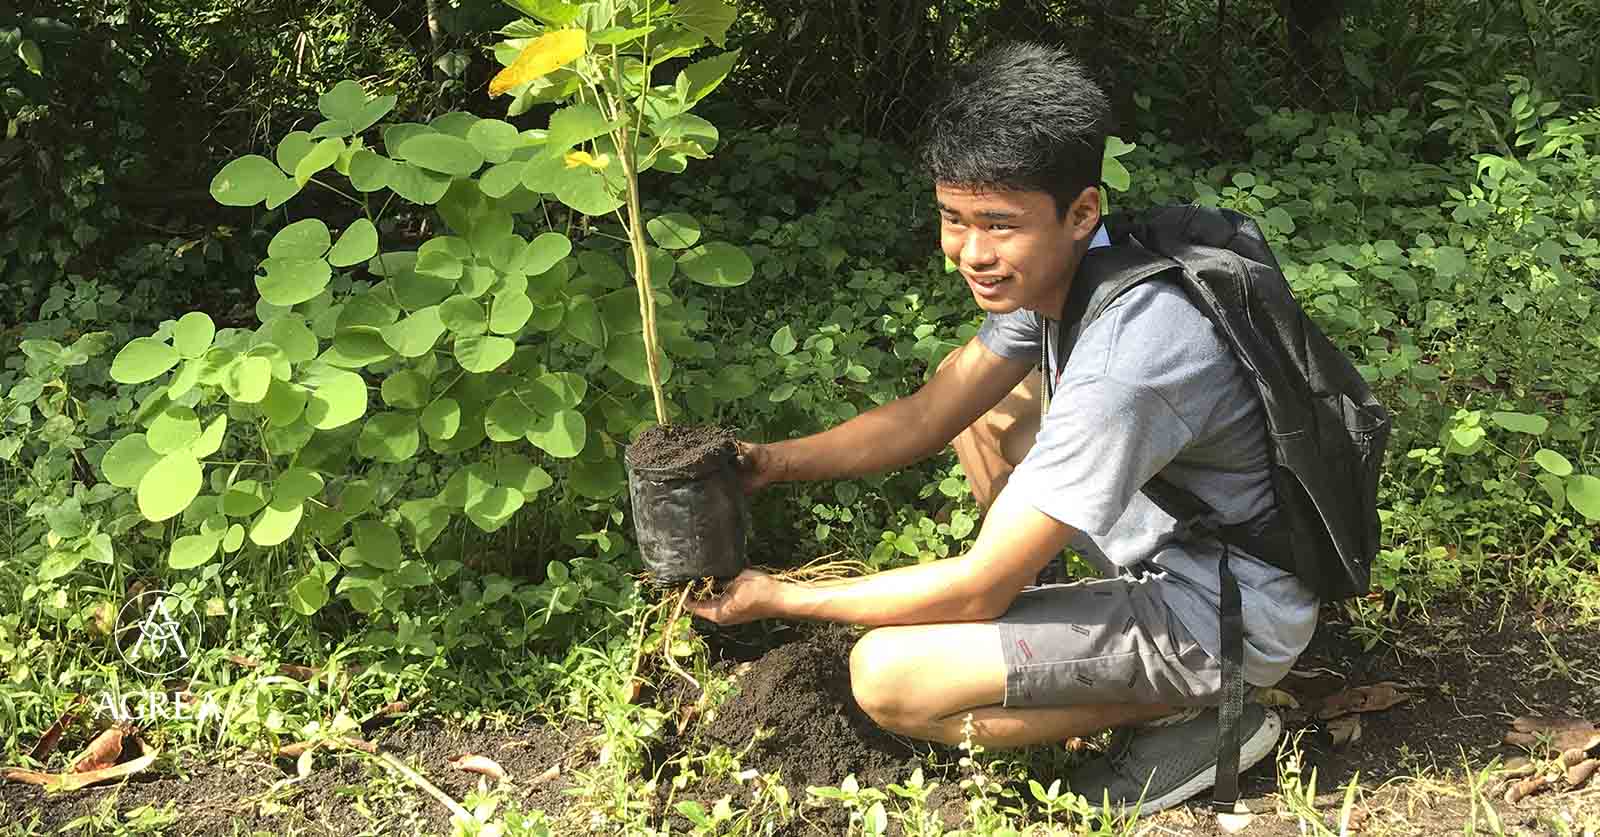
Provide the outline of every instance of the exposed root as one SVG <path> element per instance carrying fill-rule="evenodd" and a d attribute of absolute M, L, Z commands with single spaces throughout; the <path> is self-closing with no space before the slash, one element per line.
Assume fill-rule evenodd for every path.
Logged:
<path fill-rule="evenodd" d="M 863 562 L 852 560 L 832 561 L 841 552 L 835 552 L 815 559 L 800 567 L 783 571 L 770 571 L 771 575 L 778 580 L 811 583 L 824 583 L 842 581 L 870 574 L 873 570 Z"/>
<path fill-rule="evenodd" d="M 671 645 L 676 624 L 683 612 L 684 606 L 694 587 L 693 585 L 687 585 L 683 589 L 672 614 L 669 618 L 663 631 L 662 646 L 662 655 L 669 669 L 680 676 L 699 693 L 703 693 L 703 688 L 699 682 L 679 665 L 671 652 Z"/>

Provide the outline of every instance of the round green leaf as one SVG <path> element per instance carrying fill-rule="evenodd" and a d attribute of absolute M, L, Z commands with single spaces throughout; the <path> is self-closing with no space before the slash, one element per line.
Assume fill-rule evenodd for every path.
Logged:
<path fill-rule="evenodd" d="M 213 455 L 221 449 L 225 436 L 227 424 L 227 413 L 218 413 L 205 428 L 196 440 L 191 443 L 188 449 L 190 454 L 198 459 L 204 459 Z"/>
<path fill-rule="evenodd" d="M 316 430 L 329 430 L 342 426 L 358 419 L 366 413 L 368 395 L 366 385 L 360 375 L 347 371 L 335 371 L 326 374 L 312 392 L 306 405 L 306 418 Z"/>
<path fill-rule="evenodd" d="M 568 482 L 576 493 L 582 496 L 598 500 L 604 500 L 614 496 L 626 489 L 627 484 L 625 474 L 619 462 L 614 459 L 596 462 L 579 461 L 573 464 L 568 476 Z"/>
<path fill-rule="evenodd" d="M 641 386 L 649 386 L 649 374 L 643 341 L 641 334 L 615 336 L 607 345 L 604 353 L 606 364 L 624 378 Z M 663 351 L 658 351 L 657 359 L 659 380 L 664 383 L 671 379 L 673 364 L 669 356 Z"/>
<path fill-rule="evenodd" d="M 1600 521 L 1600 477 L 1584 474 L 1569 477 L 1566 484 L 1567 501 L 1591 523 Z"/>
<path fill-rule="evenodd" d="M 241 524 L 234 523 L 226 531 L 223 537 L 221 545 L 223 550 L 230 554 L 236 552 L 242 547 L 246 532 Z"/>
<path fill-rule="evenodd" d="M 525 292 L 510 290 L 495 294 L 491 307 L 488 324 L 489 331 L 498 334 L 512 334 L 521 329 L 533 315 L 534 305 Z"/>
<path fill-rule="evenodd" d="M 307 218 L 288 225 L 281 229 L 269 243 L 268 252 L 269 257 L 286 259 L 309 260 L 319 259 L 328 251 L 331 241 L 329 229 L 324 222 L 316 218 Z"/>
<path fill-rule="evenodd" d="M 306 390 L 273 378 L 270 382 L 266 395 L 259 403 L 260 408 L 272 427 L 283 427 L 292 423 L 301 416 L 309 396 Z"/>
<path fill-rule="evenodd" d="M 260 333 L 264 340 L 281 349 L 290 363 L 302 363 L 315 357 L 319 349 L 319 344 L 315 335 L 300 317 L 288 314 L 272 320 L 263 327 Z"/>
<path fill-rule="evenodd" d="M 357 450 L 360 455 L 382 462 L 394 463 L 406 461 L 417 452 L 420 443 L 416 419 L 413 415 L 402 413 L 381 413 L 368 419 L 357 441 Z"/>
<path fill-rule="evenodd" d="M 1553 450 L 1540 448 L 1533 456 L 1534 461 L 1544 470 L 1558 477 L 1565 477 L 1571 475 L 1574 469 L 1571 463 L 1561 454 Z"/>
<path fill-rule="evenodd" d="M 283 506 L 300 503 L 309 498 L 319 495 L 325 486 L 325 481 L 321 474 L 308 468 L 296 466 L 285 470 L 277 479 L 273 486 L 273 504 Z"/>
<path fill-rule="evenodd" d="M 564 409 L 576 408 L 582 401 L 587 391 L 587 383 L 581 376 L 568 372 L 544 373 L 519 392 L 536 412 L 548 414 Z"/>
<path fill-rule="evenodd" d="M 464 370 L 475 373 L 486 373 L 492 371 L 511 359 L 515 351 L 515 343 L 508 338 L 497 336 L 463 336 L 456 339 L 454 347 L 454 355 Z"/>
<path fill-rule="evenodd" d="M 776 332 L 769 342 L 769 346 L 773 352 L 779 355 L 788 355 L 796 349 L 798 344 L 789 325 L 785 325 Z"/>
<path fill-rule="evenodd" d="M 381 332 L 384 340 L 402 357 L 414 358 L 427 354 L 433 347 L 446 329 L 441 317 L 439 306 L 431 305 L 415 311 L 398 322 L 383 327 Z"/>
<path fill-rule="evenodd" d="M 517 128 L 509 123 L 496 119 L 483 119 L 475 123 L 468 131 L 466 139 L 479 151 L 485 160 L 492 163 L 505 163 L 516 150 L 526 144 Z"/>
<path fill-rule="evenodd" d="M 215 326 L 209 316 L 200 312 L 190 312 L 181 317 L 174 328 L 173 337 L 174 347 L 180 355 L 186 358 L 198 358 L 210 348 L 216 332 Z"/>
<path fill-rule="evenodd" d="M 484 155 L 468 141 L 444 133 L 423 133 L 411 137 L 402 142 L 396 152 L 398 156 L 415 165 L 431 171 L 454 176 L 469 176 L 484 164 Z"/>
<path fill-rule="evenodd" d="M 1541 435 L 1548 430 L 1549 421 L 1540 415 L 1505 411 L 1498 411 L 1491 414 L 1490 418 L 1493 422 L 1501 427 L 1511 431 L 1536 436 Z"/>
<path fill-rule="evenodd" d="M 134 433 L 121 438 L 106 452 L 101 462 L 101 469 L 109 483 L 117 487 L 127 489 L 136 488 L 147 471 L 160 460 L 161 455 L 150 448 L 145 433 Z"/>
<path fill-rule="evenodd" d="M 396 169 L 396 164 L 388 158 L 366 149 L 358 149 L 351 157 L 349 176 L 353 187 L 360 192 L 372 192 L 388 187 L 391 177 Z"/>
<path fill-rule="evenodd" d="M 646 229 L 653 241 L 660 247 L 667 250 L 681 250 L 694 246 L 700 239 L 702 231 L 698 221 L 690 215 L 683 213 L 668 213 L 649 220 L 646 224 Z"/>
<path fill-rule="evenodd" d="M 479 188 L 489 198 L 502 198 L 514 191 L 521 183 L 527 163 L 520 161 L 497 164 L 486 170 L 479 179 Z"/>
<path fill-rule="evenodd" d="M 312 574 L 302 578 L 289 590 L 287 598 L 292 608 L 303 616 L 312 616 L 328 602 L 328 584 L 319 576 Z"/>
<path fill-rule="evenodd" d="M 293 173 L 296 183 L 303 185 L 323 170 L 334 164 L 346 148 L 342 139 L 332 137 L 323 139 L 298 161 Z"/>
<path fill-rule="evenodd" d="M 564 234 L 553 232 L 545 232 L 536 237 L 525 248 L 521 258 L 519 268 L 528 275 L 535 276 L 543 274 L 571 253 L 572 247 L 570 240 Z"/>
<path fill-rule="evenodd" d="M 203 484 L 203 473 L 199 462 L 185 450 L 169 453 L 148 470 L 140 481 L 137 490 L 137 502 L 140 510 L 146 519 L 156 522 L 167 520 L 183 512 L 197 496 Z"/>
<path fill-rule="evenodd" d="M 385 570 L 393 570 L 399 567 L 403 557 L 400 538 L 393 528 L 379 521 L 364 520 L 355 523 L 352 528 L 356 548 L 360 555 L 363 564 Z"/>
<path fill-rule="evenodd" d="M 625 201 L 608 185 L 604 176 L 586 166 L 578 166 L 564 169 L 555 175 L 554 194 L 560 202 L 583 214 L 591 216 L 604 216 L 621 207 Z"/>
<path fill-rule="evenodd" d="M 692 281 L 714 287 L 736 287 L 744 284 L 752 278 L 754 271 L 753 263 L 739 247 L 723 242 L 710 242 L 690 249 L 679 257 L 678 266 Z"/>
<path fill-rule="evenodd" d="M 256 285 L 263 299 L 274 305 L 288 307 L 310 300 L 321 293 L 331 279 L 332 271 L 329 264 L 321 259 L 267 258 L 262 265 L 267 275 L 256 277 Z"/>
<path fill-rule="evenodd" d="M 446 397 L 438 399 L 423 409 L 420 418 L 421 429 L 431 438 L 438 440 L 447 440 L 453 437 L 459 429 L 461 421 L 461 410 L 458 402 L 451 398 Z"/>
<path fill-rule="evenodd" d="M 180 353 L 166 342 L 142 336 L 131 341 L 120 350 L 113 360 L 110 372 L 113 381 L 124 384 L 135 384 L 147 382 L 167 372 L 180 360 Z"/>
<path fill-rule="evenodd" d="M 210 193 L 217 202 L 226 206 L 247 207 L 263 202 L 276 190 L 282 190 L 286 181 L 291 187 L 294 183 L 271 161 L 259 155 L 247 155 L 229 163 L 215 176 L 210 185 Z"/>
<path fill-rule="evenodd" d="M 157 416 L 150 424 L 147 436 L 147 441 L 151 449 L 158 454 L 165 455 L 185 449 L 201 435 L 201 424 L 193 409 L 182 405 L 170 405 Z"/>
<path fill-rule="evenodd" d="M 497 398 L 485 413 L 485 433 L 494 442 L 511 442 L 523 437 L 533 427 L 536 417 L 533 411 L 518 398 L 515 393 L 508 393 Z"/>
<path fill-rule="evenodd" d="M 209 534 L 191 535 L 177 538 L 172 544 L 168 560 L 169 567 L 176 570 L 184 570 L 196 568 L 208 562 L 215 555 L 222 538 L 220 534 Z"/>
<path fill-rule="evenodd" d="M 260 511 L 249 532 L 250 541 L 259 546 L 268 547 L 275 546 L 288 540 L 293 534 L 298 526 L 303 515 L 303 504 L 299 502 L 289 503 L 280 503 L 275 501 Z"/>
<path fill-rule="evenodd" d="M 224 371 L 222 384 L 225 392 L 234 400 L 243 403 L 253 404 L 261 402 L 266 396 L 272 380 L 272 365 L 269 359 L 259 356 L 246 356 L 237 360 Z"/>
<path fill-rule="evenodd" d="M 323 361 L 342 368 L 361 368 L 390 358 L 393 353 L 380 328 L 369 325 L 360 325 L 340 328 L 329 351 L 323 354 Z"/>
<path fill-rule="evenodd" d="M 381 397 L 388 406 L 404 409 L 416 409 L 425 405 L 430 397 L 431 379 L 417 370 L 409 369 L 388 375 L 380 388 Z"/>
<path fill-rule="evenodd" d="M 528 441 L 553 456 L 560 458 L 573 458 L 583 451 L 586 440 L 587 426 L 583 415 L 573 410 L 563 410 L 538 418 L 525 435 Z"/>
<path fill-rule="evenodd" d="M 502 457 L 495 464 L 495 478 L 497 484 L 517 489 L 527 499 L 531 499 L 543 490 L 553 485 L 553 480 L 547 472 L 532 463 L 527 457 L 516 455 Z"/>
<path fill-rule="evenodd" d="M 257 480 L 241 480 L 226 490 L 221 496 L 221 507 L 224 514 L 233 517 L 245 517 L 254 514 L 267 504 L 267 491 Z"/>
<path fill-rule="evenodd" d="M 452 179 L 450 175 L 435 172 L 407 163 L 396 163 L 388 173 L 388 188 L 407 200 L 420 205 L 431 205 L 437 203 L 448 190 Z"/>
<path fill-rule="evenodd" d="M 351 223 L 344 231 L 328 253 L 328 260 L 333 267 L 348 267 L 365 261 L 376 255 L 378 250 L 378 235 L 375 225 L 367 218 L 360 218 Z"/>
<path fill-rule="evenodd" d="M 516 489 L 503 486 L 493 486 L 477 502 L 467 505 L 465 509 L 466 516 L 483 531 L 494 532 L 503 526 L 525 503 L 525 497 Z"/>
<path fill-rule="evenodd" d="M 487 318 L 482 305 L 472 298 L 464 295 L 456 295 L 447 300 L 439 306 L 439 316 L 445 327 L 456 334 L 467 335 L 483 334 L 487 327 Z"/>
<path fill-rule="evenodd" d="M 297 165 L 312 149 L 317 142 L 310 133 L 303 131 L 294 131 L 284 136 L 276 148 L 275 156 L 277 164 L 283 171 L 290 172 L 294 171 Z"/>

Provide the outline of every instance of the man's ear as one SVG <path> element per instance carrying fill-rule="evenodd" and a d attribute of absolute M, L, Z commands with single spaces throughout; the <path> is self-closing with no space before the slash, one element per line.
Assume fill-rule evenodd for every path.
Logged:
<path fill-rule="evenodd" d="M 1101 222 L 1101 204 L 1099 188 L 1096 184 L 1087 187 L 1078 194 L 1069 207 L 1066 220 L 1071 227 L 1074 239 L 1089 240 Z"/>

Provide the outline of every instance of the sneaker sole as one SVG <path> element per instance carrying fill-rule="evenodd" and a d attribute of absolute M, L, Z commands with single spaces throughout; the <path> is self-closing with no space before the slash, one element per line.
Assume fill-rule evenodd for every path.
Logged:
<path fill-rule="evenodd" d="M 1271 754 L 1282 732 L 1282 720 L 1274 710 L 1266 709 L 1263 723 L 1249 738 L 1242 742 L 1240 756 L 1240 773 L 1250 769 Z M 1214 786 L 1216 778 L 1216 767 L 1214 764 L 1164 795 L 1146 799 L 1137 806 L 1141 815 L 1152 814 L 1179 804 Z"/>

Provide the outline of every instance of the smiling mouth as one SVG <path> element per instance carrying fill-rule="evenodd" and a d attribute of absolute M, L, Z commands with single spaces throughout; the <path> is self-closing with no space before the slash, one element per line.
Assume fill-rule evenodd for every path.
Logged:
<path fill-rule="evenodd" d="M 1010 278 L 1005 276 L 992 278 L 984 278 L 968 276 L 969 279 L 976 284 L 988 287 L 993 286 Z"/>

